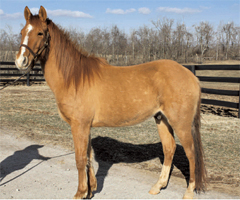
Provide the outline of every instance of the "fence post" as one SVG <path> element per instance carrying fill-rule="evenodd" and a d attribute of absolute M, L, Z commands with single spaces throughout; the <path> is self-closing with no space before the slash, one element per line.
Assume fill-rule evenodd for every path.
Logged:
<path fill-rule="evenodd" d="M 195 65 L 191 65 L 191 67 L 190 65 L 192 73 L 196 76 L 195 67 Z"/>
<path fill-rule="evenodd" d="M 238 110 L 238 118 L 240 118 L 240 85 L 239 87 L 239 97 Z"/>
<path fill-rule="evenodd" d="M 30 72 L 28 72 L 27 75 L 27 86 L 30 86 Z"/>

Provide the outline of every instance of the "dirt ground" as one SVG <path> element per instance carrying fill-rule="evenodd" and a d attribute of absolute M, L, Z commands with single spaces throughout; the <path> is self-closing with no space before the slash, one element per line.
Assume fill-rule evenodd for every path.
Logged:
<path fill-rule="evenodd" d="M 74 152 L 65 149 L 59 146 L 48 144 L 47 145 L 24 138 L 20 138 L 17 134 L 12 131 L 1 129 L 0 151 L 1 169 L 0 190 L 1 198 L 6 199 L 59 199 L 72 198 L 77 188 L 77 171 L 75 165 Z M 98 185 L 98 189 L 94 194 L 93 199 L 178 199 L 182 197 L 186 189 L 186 181 L 181 178 L 171 176 L 168 186 L 157 195 L 151 195 L 147 193 L 151 187 L 157 180 L 159 173 L 152 171 L 142 169 L 138 169 L 118 163 L 110 163 L 95 159 L 94 164 Z M 195 195 L 195 198 L 202 199 L 238 199 L 240 196 L 232 195 L 217 191 L 212 190 L 199 195 Z"/>

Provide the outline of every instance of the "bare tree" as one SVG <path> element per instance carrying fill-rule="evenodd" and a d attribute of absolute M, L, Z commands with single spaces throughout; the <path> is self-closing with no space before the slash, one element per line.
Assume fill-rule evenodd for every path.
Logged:
<path fill-rule="evenodd" d="M 126 34 L 115 25 L 109 28 L 93 28 L 87 33 L 83 32 L 71 27 L 67 29 L 71 38 L 77 46 L 84 48 L 89 52 L 105 58 L 112 64 L 119 65 L 135 64 L 158 59 L 172 59 L 182 63 L 185 62 L 193 61 L 193 58 L 197 56 L 197 61 L 202 62 L 205 56 L 213 57 L 217 60 L 222 59 L 240 59 L 240 27 L 236 26 L 233 22 L 226 23 L 221 22 L 216 31 L 209 22 L 201 22 L 194 26 L 194 31 L 188 31 L 186 25 L 183 23 L 177 23 L 175 27 L 173 19 L 162 18 L 152 22 L 153 28 L 145 25 L 131 31 L 129 35 Z M 20 35 L 13 33 L 11 26 L 6 26 L 6 29 L 0 29 L 0 46 L 3 56 L 6 51 L 16 51 L 18 50 L 21 39 Z"/>
<path fill-rule="evenodd" d="M 139 36 L 139 40 L 141 47 L 142 52 L 141 50 L 143 61 L 144 62 L 149 61 L 150 56 L 151 40 L 149 36 L 150 36 L 150 30 L 145 24 L 144 26 L 139 28 L 137 32 L 138 38 Z"/>
<path fill-rule="evenodd" d="M 238 34 L 238 32 L 234 25 L 234 22 L 229 22 L 231 23 L 224 24 L 222 28 L 223 37 L 222 38 L 223 50 L 225 55 L 225 59 L 229 59 L 230 54 L 229 56 L 230 49 L 234 49 L 234 43 L 236 42 Z"/>
<path fill-rule="evenodd" d="M 127 48 L 127 38 L 124 32 L 120 30 L 117 26 L 118 25 L 114 25 L 111 30 L 110 36 L 111 36 L 112 55 L 112 59 L 113 63 L 115 60 L 115 56 L 116 54 L 117 63 L 118 65 L 119 59 L 119 55 L 124 55 Z"/>
<path fill-rule="evenodd" d="M 105 27 L 102 31 L 102 41 L 103 39 L 102 44 L 103 42 L 102 47 L 103 48 L 101 54 L 102 52 L 102 56 L 103 54 L 106 59 L 107 57 L 107 55 L 110 54 L 110 34 L 106 28 Z"/>
<path fill-rule="evenodd" d="M 131 51 L 133 61 L 135 58 L 135 47 L 137 40 L 137 35 L 136 37 L 137 31 L 134 29 L 133 29 L 130 34 L 130 39 Z"/>
<path fill-rule="evenodd" d="M 103 42 L 102 44 L 103 39 L 103 35 L 101 29 L 99 28 L 95 28 L 91 29 L 89 33 L 87 35 L 85 43 L 85 48 L 90 52 L 95 54 L 99 54 L 97 53 L 102 51 Z"/>
<path fill-rule="evenodd" d="M 115 51 L 116 51 L 115 49 L 117 48 L 117 44 L 120 32 L 119 27 L 118 29 L 117 25 L 114 25 L 111 30 L 111 37 L 112 53 L 112 59 L 114 63 L 115 59 Z"/>
<path fill-rule="evenodd" d="M 203 55 L 209 50 L 209 46 L 213 37 L 213 26 L 208 22 L 200 22 L 200 24 L 199 26 L 195 26 L 195 28 L 197 39 L 197 46 L 195 50 L 197 57 L 200 54 L 201 57 L 200 58 L 202 63 Z"/>
<path fill-rule="evenodd" d="M 158 31 L 159 32 L 158 36 L 159 35 L 160 42 L 159 47 L 161 49 L 160 54 L 162 55 L 159 57 L 164 58 L 171 58 L 171 54 L 172 40 L 172 28 L 174 21 L 175 20 L 171 19 L 163 18 L 164 19 L 159 19 L 156 21 L 152 21 L 152 23 Z"/>
<path fill-rule="evenodd" d="M 174 47 L 173 52 L 174 52 L 172 56 L 177 60 L 179 60 L 180 57 L 183 56 L 185 49 L 185 37 L 186 33 L 187 33 L 185 24 L 182 24 L 178 23 L 175 31 L 173 31 L 173 45 Z"/>
<path fill-rule="evenodd" d="M 81 32 L 76 29 L 76 28 L 71 27 L 66 31 L 68 32 L 70 37 L 79 48 L 85 48 L 85 38 L 86 40 L 84 32 L 81 31 Z"/>

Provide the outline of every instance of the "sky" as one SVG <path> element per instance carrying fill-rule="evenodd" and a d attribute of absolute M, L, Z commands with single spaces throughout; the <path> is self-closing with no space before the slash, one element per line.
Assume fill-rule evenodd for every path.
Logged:
<path fill-rule="evenodd" d="M 21 29 L 21 26 L 25 24 L 25 20 L 23 14 L 25 6 L 28 6 L 33 14 L 37 14 L 41 5 L 46 9 L 49 19 L 65 28 L 71 28 L 88 33 L 93 28 L 99 27 L 102 28 L 110 28 L 114 25 L 116 25 L 126 33 L 130 33 L 133 29 L 137 29 L 141 26 L 146 25 L 149 27 L 154 27 L 152 21 L 160 20 L 164 18 L 173 19 L 175 23 L 185 23 L 188 29 L 193 29 L 193 25 L 199 25 L 201 21 L 207 21 L 216 28 L 220 22 L 227 23 L 233 21 L 236 26 L 240 26 L 240 0 L 156 0 L 77 0 L 0 0 L 0 29 L 9 30 L 9 26 L 12 28 L 12 33 L 19 33 Z"/>

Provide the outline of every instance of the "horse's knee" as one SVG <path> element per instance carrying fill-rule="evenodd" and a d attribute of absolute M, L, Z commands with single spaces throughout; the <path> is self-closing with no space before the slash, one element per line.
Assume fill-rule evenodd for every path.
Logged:
<path fill-rule="evenodd" d="M 81 158 L 76 158 L 76 166 L 78 170 L 82 170 L 86 169 L 87 163 L 87 157 L 79 157 Z"/>

